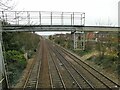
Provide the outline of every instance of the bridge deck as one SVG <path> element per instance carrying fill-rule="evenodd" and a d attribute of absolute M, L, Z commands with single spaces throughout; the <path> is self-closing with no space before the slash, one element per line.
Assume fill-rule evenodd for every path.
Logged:
<path fill-rule="evenodd" d="M 45 31 L 43 32 L 52 31 L 59 31 L 57 32 L 64 31 L 75 31 L 73 30 L 78 31 L 119 31 L 120 28 L 119 27 L 115 27 L 101 26 L 89 26 L 75 25 L 11 25 L 7 26 L 3 26 L 3 32 L 7 32 L 20 31 L 24 31 L 28 32 L 33 31 L 37 32 L 41 32 Z"/>

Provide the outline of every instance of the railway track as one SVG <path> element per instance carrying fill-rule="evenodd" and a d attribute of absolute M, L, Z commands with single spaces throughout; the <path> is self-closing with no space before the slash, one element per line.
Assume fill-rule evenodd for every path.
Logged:
<path fill-rule="evenodd" d="M 80 71 L 78 72 L 85 72 L 83 74 L 86 78 L 87 79 L 88 77 L 88 80 L 91 80 L 91 84 L 94 84 L 95 88 L 105 88 L 109 90 L 113 90 L 111 89 L 116 90 L 114 89 L 118 90 L 118 87 L 120 87 L 119 85 L 108 78 L 104 75 L 102 74 L 98 71 L 92 67 L 81 60 L 69 52 L 62 48 L 58 46 L 56 46 L 56 48 L 61 55 L 61 56 L 65 57 L 68 62 L 72 64 L 70 65 L 74 65 L 77 69 L 78 70 Z"/>
<path fill-rule="evenodd" d="M 119 85 L 115 83 L 111 80 L 105 76 L 100 73 L 89 65 L 84 62 L 75 56 L 71 53 L 67 51 L 61 47 L 57 45 L 56 45 L 51 42 L 47 40 L 42 39 L 41 42 L 39 50 L 37 50 L 37 55 L 35 61 L 32 65 L 23 87 L 23 89 L 35 89 L 33 90 L 42 89 L 49 89 L 51 90 L 56 89 L 60 89 L 64 90 L 69 89 L 73 89 L 86 90 L 86 89 L 90 90 L 94 90 L 99 89 L 99 90 L 103 88 L 106 90 L 119 90 L 115 87 L 119 87 Z"/>
<path fill-rule="evenodd" d="M 53 88 L 50 86 L 52 86 L 50 74 L 49 69 L 48 57 L 48 53 L 46 43 L 45 45 L 45 40 L 43 40 L 42 45 L 43 43 L 42 48 L 42 56 L 40 68 L 38 72 L 38 80 L 36 88 L 39 88 L 37 89 L 42 88 L 42 89 L 45 88 L 50 88 L 48 89 Z"/>
<path fill-rule="evenodd" d="M 30 71 L 29 69 L 28 75 L 25 82 L 23 86 L 23 90 L 33 88 L 35 89 L 37 84 L 37 80 L 38 70 L 40 67 L 41 63 L 40 59 L 41 61 L 41 56 L 39 57 L 37 56 L 41 55 L 41 51 L 42 53 L 41 48 L 40 46 L 39 50 L 37 50 L 37 54 L 35 59 L 32 65 L 31 66 Z M 41 46 L 41 44 L 39 45 Z"/>
<path fill-rule="evenodd" d="M 40 89 L 47 88 L 51 88 L 52 85 L 49 71 L 49 68 L 47 56 L 46 52 L 47 54 L 46 46 L 44 40 L 41 40 L 41 43 L 40 48 L 37 52 L 37 55 L 35 60 L 31 67 L 31 68 L 28 74 L 28 77 L 27 77 L 23 87 L 23 90 L 25 89 L 25 90 L 29 89 L 33 89 L 36 90 L 42 88 Z"/>
<path fill-rule="evenodd" d="M 71 76 L 70 72 L 69 71 L 66 67 L 62 65 L 61 61 L 59 61 L 59 60 L 56 56 L 55 58 L 55 54 L 51 49 L 51 52 L 50 53 L 55 66 L 57 71 L 59 71 L 57 73 L 59 74 L 60 78 L 61 81 L 59 81 L 63 83 L 61 84 L 64 89 L 69 88 L 79 88 L 78 85 L 80 84 L 76 83 L 76 82 L 74 78 L 72 77 Z M 53 79 L 57 79 L 55 78 L 53 77 Z"/>
<path fill-rule="evenodd" d="M 59 51 L 58 53 L 52 45 L 51 44 L 52 53 L 56 54 L 56 57 L 59 58 L 55 60 L 60 63 L 62 66 L 63 68 L 64 66 L 64 69 L 68 72 L 66 76 L 70 78 L 71 78 L 71 80 L 69 79 L 65 80 L 68 81 L 70 84 L 66 85 L 68 84 L 66 82 L 65 84 L 67 88 L 73 88 L 73 86 L 74 84 L 75 87 L 74 88 L 76 88 L 77 90 L 77 88 L 81 89 L 85 89 L 90 88 L 88 89 L 94 90 L 94 87 L 89 83 L 90 82 L 86 80 L 83 75 L 82 75 L 76 70 L 74 66 L 71 67 L 71 65 L 68 65 L 70 64 L 65 61 L 67 60 L 63 60 L 66 58 L 62 57 L 61 56 L 59 53 Z M 58 64 L 56 63 L 56 65 L 60 65 Z M 69 86 L 71 85 L 71 87 Z"/>
<path fill-rule="evenodd" d="M 49 63 L 50 67 L 51 77 L 53 85 L 53 88 L 61 88 L 66 89 L 66 87 L 61 74 L 59 69 L 58 66 L 57 66 L 55 61 L 56 59 L 52 54 L 50 51 L 49 56 Z"/>

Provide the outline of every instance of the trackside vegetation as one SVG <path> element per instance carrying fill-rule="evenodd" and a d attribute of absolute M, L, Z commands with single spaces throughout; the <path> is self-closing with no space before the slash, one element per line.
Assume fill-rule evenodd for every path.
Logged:
<path fill-rule="evenodd" d="M 13 86 L 17 83 L 21 75 L 27 64 L 28 59 L 31 58 L 33 57 L 31 56 L 33 56 L 40 40 L 39 39 L 39 35 L 35 34 L 36 33 L 20 32 L 5 32 L 2 34 L 3 36 L 2 35 L 3 39 L 3 47 L 4 57 L 6 65 L 6 70 L 7 72 L 9 85 L 12 87 Z"/>
<path fill-rule="evenodd" d="M 79 48 L 75 50 L 74 49 L 73 44 L 74 46 L 73 35 L 71 34 L 63 34 L 59 35 L 61 34 L 50 36 L 49 35 L 49 39 L 67 49 L 68 49 L 73 52 L 77 54 L 82 57 L 83 56 L 90 54 L 94 52 L 98 52 L 94 55 L 93 55 L 87 59 L 85 60 L 91 62 L 92 62 L 97 65 L 103 69 L 107 70 L 108 72 L 115 73 L 120 75 L 119 60 L 120 60 L 118 54 L 118 33 L 116 32 L 100 32 L 96 34 L 94 33 L 89 32 L 87 33 L 86 31 L 85 49 L 83 50 Z M 81 47 L 81 44 L 79 44 L 80 40 L 79 38 L 78 38 L 78 47 Z M 82 37 L 82 35 L 78 35 L 78 37 L 79 37 Z"/>

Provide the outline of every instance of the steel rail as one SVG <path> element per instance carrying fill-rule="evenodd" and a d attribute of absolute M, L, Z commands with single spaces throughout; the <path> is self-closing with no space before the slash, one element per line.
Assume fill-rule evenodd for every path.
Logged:
<path fill-rule="evenodd" d="M 23 86 L 23 90 L 25 90 L 29 81 L 31 75 L 35 65 L 37 61 L 36 58 L 32 65 L 29 72 L 28 71 L 28 76 Z M 40 48 L 40 50 L 41 50 L 41 49 Z M 40 61 L 39 60 L 39 62 L 40 62 Z M 37 78 L 37 80 L 38 80 L 38 79 Z"/>
<path fill-rule="evenodd" d="M 64 64 L 64 66 L 65 68 L 72 78 L 77 84 L 79 87 L 80 88 L 82 88 L 73 76 L 70 72 Z M 54 52 L 52 48 L 51 48 L 53 52 Z M 57 57 L 58 59 L 60 58 L 58 57 Z M 60 60 L 60 62 L 61 62 L 61 61 Z"/>
<path fill-rule="evenodd" d="M 85 80 L 89 86 L 93 89 L 95 88 L 81 75 L 78 71 L 78 70 L 75 69 L 75 66 L 74 68 L 72 64 L 72 68 L 84 79 L 82 80 Z M 82 88 L 79 84 L 77 80 L 75 80 L 74 76 L 71 74 L 66 65 L 62 62 L 60 58 L 58 56 L 59 59 L 64 65 L 67 71 L 68 71 L 75 81 L 75 83 L 76 81 L 78 85 L 82 90 Z M 57 52 L 55 53 L 59 53 L 65 60 L 65 58 L 61 55 L 62 54 L 58 52 L 60 51 L 57 51 L 54 47 L 54 51 L 55 49 Z"/>
<path fill-rule="evenodd" d="M 54 64 L 58 74 L 61 81 L 64 89 L 66 90 L 66 86 L 63 79 L 61 74 L 56 64 L 55 63 L 53 56 L 50 51 L 49 53 L 50 55 Z M 49 46 L 49 50 L 52 50 L 50 48 Z"/>
<path fill-rule="evenodd" d="M 36 89 L 37 90 L 38 86 L 38 83 L 39 81 L 38 82 L 40 73 L 41 65 L 41 61 L 39 61 L 38 73 L 37 76 Z M 42 47 L 41 47 L 40 51 L 41 49 L 42 50 Z M 42 51 L 40 53 L 41 56 L 41 53 Z M 41 58 L 40 57 L 40 59 L 41 59 Z"/>
<path fill-rule="evenodd" d="M 85 69 L 87 71 L 93 76 L 97 79 L 103 84 L 107 87 L 110 88 L 104 84 L 106 83 L 103 83 L 100 79 L 96 78 L 98 77 L 96 76 L 89 71 L 81 65 L 81 67 Z M 74 67 L 71 62 L 67 62 L 71 64 L 71 66 L 73 66 Z M 72 58 L 73 60 L 75 59 L 73 58 Z M 79 72 L 77 69 L 76 70 Z M 87 81 L 89 82 L 88 79 Z M 90 83 L 89 84 L 92 86 Z M 66 60 L 67 60 L 67 59 L 66 58 Z"/>
<path fill-rule="evenodd" d="M 89 71 L 89 70 L 85 68 L 85 67 L 77 61 L 78 60 L 90 68 L 93 69 L 96 72 L 114 84 L 118 87 L 120 87 L 117 83 L 113 82 L 112 80 L 108 78 L 109 78 L 102 74 L 103 74 L 96 70 L 97 70 L 90 66 L 91 66 L 81 60 L 78 57 L 75 56 L 71 53 L 60 47 L 59 48 L 61 48 L 61 50 L 63 50 L 65 54 L 67 54 L 69 57 L 72 58 L 75 62 L 78 63 L 79 65 L 82 66 L 85 70 L 88 71 L 91 75 L 93 75 L 96 79 L 98 79 L 100 82 L 103 83 L 106 87 L 108 87 L 109 89 L 111 89 L 111 87 L 109 87 L 108 85 L 106 85 L 106 83 L 101 80 L 99 78 Z M 75 57 L 77 60 L 75 60 Z M 58 47 L 58 46 L 57 46 Z M 74 57 L 74 58 L 73 58 Z"/>
<path fill-rule="evenodd" d="M 53 90 L 54 86 L 53 85 L 52 74 L 50 72 L 51 69 L 49 61 L 48 60 L 49 72 L 50 82 L 52 90 Z"/>
<path fill-rule="evenodd" d="M 27 84 L 32 73 L 32 71 L 34 67 L 36 60 L 32 65 L 29 72 L 28 71 L 28 76 L 23 86 L 23 90 L 26 88 Z"/>
<path fill-rule="evenodd" d="M 42 89 L 42 86 L 39 85 L 42 85 L 41 81 L 40 80 L 42 79 L 42 76 L 41 75 L 45 74 L 42 72 L 43 71 L 42 68 L 46 68 L 44 65 L 45 65 L 45 63 L 44 60 L 47 60 L 47 63 L 46 63 L 48 65 L 48 73 L 47 74 L 48 74 L 49 80 L 50 81 L 49 85 L 50 84 L 50 87 L 49 88 L 51 89 L 53 85 L 52 84 L 51 82 L 52 82 L 51 76 L 50 76 L 50 72 L 49 72 L 49 63 L 48 63 L 48 59 L 44 58 L 44 55 L 46 55 L 46 53 L 47 51 L 46 51 L 46 44 L 45 44 L 45 39 L 44 38 L 42 43 L 42 61 L 41 61 L 40 71 L 39 71 L 38 83 L 37 83 L 38 85 L 37 85 L 37 88 L 39 86 L 41 90 Z M 46 58 L 47 56 L 45 56 Z M 43 66 L 43 67 L 42 67 Z M 44 84 L 43 84 L 44 85 Z M 46 87 L 45 87 L 46 88 Z"/>
<path fill-rule="evenodd" d="M 69 63 L 69 66 L 70 64 L 72 68 L 85 80 L 85 83 L 86 81 L 88 85 L 94 90 L 96 88 L 83 76 L 73 65 L 69 62 L 68 62 L 66 58 L 64 58 L 65 57 L 61 54 L 63 53 L 60 53 L 57 49 L 57 52 Z"/>

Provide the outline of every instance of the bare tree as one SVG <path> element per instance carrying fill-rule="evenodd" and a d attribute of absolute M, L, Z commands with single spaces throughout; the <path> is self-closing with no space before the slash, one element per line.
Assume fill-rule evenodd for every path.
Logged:
<path fill-rule="evenodd" d="M 3 11 L 13 10 L 16 5 L 14 1 L 12 0 L 0 0 L 0 10 Z"/>
<path fill-rule="evenodd" d="M 115 22 L 114 24 L 108 16 L 108 19 L 104 20 L 105 19 L 100 19 L 95 22 L 96 26 L 111 26 L 112 27 L 113 26 L 114 28 L 115 24 Z"/>

